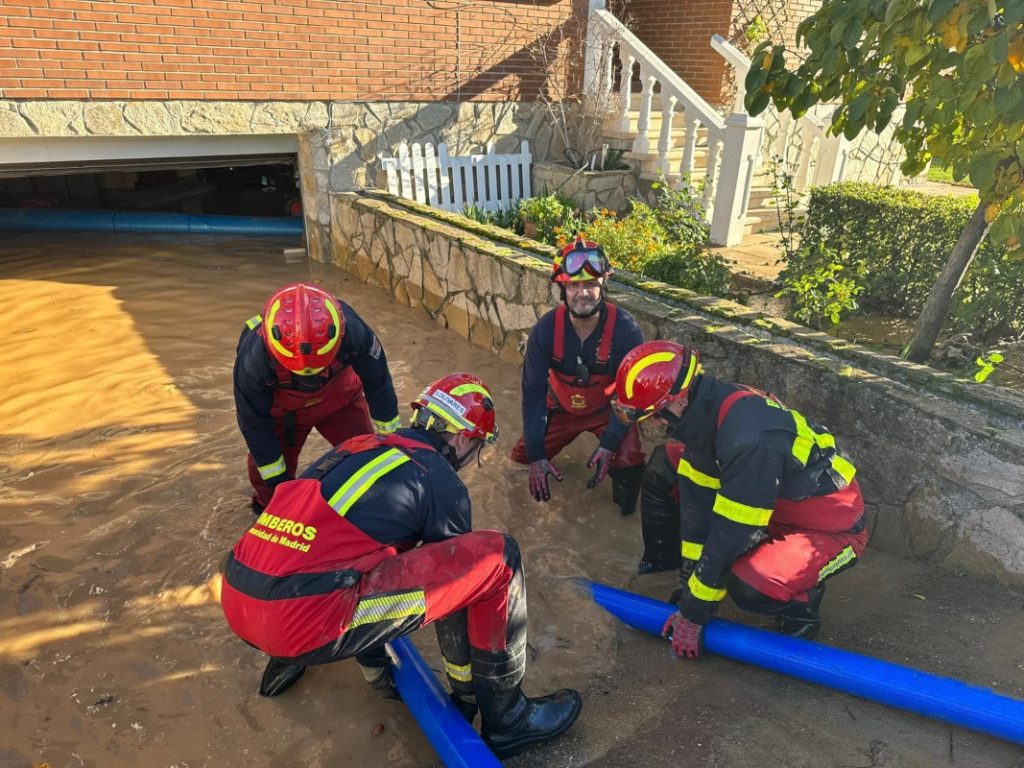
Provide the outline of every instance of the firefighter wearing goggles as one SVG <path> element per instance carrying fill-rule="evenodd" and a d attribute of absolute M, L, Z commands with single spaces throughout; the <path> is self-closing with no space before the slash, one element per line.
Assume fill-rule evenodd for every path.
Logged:
<path fill-rule="evenodd" d="M 586 487 L 593 488 L 610 474 L 614 500 L 624 516 L 635 510 L 644 460 L 637 428 L 610 418 L 610 387 L 620 360 L 644 339 L 634 319 L 624 310 L 605 300 L 605 281 L 613 272 L 601 246 L 579 237 L 560 251 L 553 264 L 551 280 L 560 286 L 562 304 L 541 318 L 530 333 L 525 356 L 522 383 L 523 434 L 511 452 L 512 461 L 530 465 L 529 486 L 531 494 L 538 502 L 550 500 L 548 476 L 563 479 L 551 459 L 584 431 L 598 436 L 599 444 L 586 465 L 595 470 Z"/>
<path fill-rule="evenodd" d="M 527 606 L 520 550 L 514 538 L 497 531 L 472 531 L 469 493 L 457 474 L 497 437 L 494 406 L 486 383 L 468 373 L 454 373 L 429 384 L 412 404 L 412 425 L 387 435 L 369 434 L 349 439 L 320 458 L 298 479 L 281 484 L 268 507 L 237 543 L 225 561 L 221 602 L 228 624 L 238 636 L 270 656 L 259 690 L 264 697 L 281 694 L 301 677 L 306 667 L 355 657 L 367 682 L 384 698 L 398 699 L 384 643 L 434 623 L 454 703 L 471 722 L 480 713 L 483 738 L 500 759 L 514 755 L 527 745 L 549 741 L 569 728 L 582 710 L 579 693 L 567 689 L 539 698 L 524 697 L 520 686 L 526 667 Z"/>
<path fill-rule="evenodd" d="M 396 398 L 384 351 L 373 331 L 352 308 L 315 284 L 293 282 L 274 293 L 267 301 L 262 314 L 249 319 L 239 338 L 233 372 L 234 397 L 238 423 L 248 448 L 248 473 L 253 490 L 252 509 L 257 515 L 268 504 L 277 485 L 295 476 L 299 455 L 307 437 L 314 427 L 334 446 L 358 434 L 392 432 L 400 425 Z"/>
<path fill-rule="evenodd" d="M 679 567 L 680 587 L 670 598 L 679 607 L 662 628 L 679 657 L 697 658 L 701 650 L 701 630 L 727 594 L 744 610 L 775 616 L 780 633 L 810 639 L 818 633 L 825 580 L 856 564 L 868 544 L 863 502 L 852 463 L 837 451 L 835 436 L 772 396 L 745 386 L 725 382 L 703 373 L 697 351 L 673 342 L 652 340 L 629 352 L 617 371 L 613 407 L 617 418 L 629 424 L 648 419 L 666 425 L 670 440 L 653 451 L 642 481 L 641 512 L 644 552 L 637 571 L 646 573 Z"/>

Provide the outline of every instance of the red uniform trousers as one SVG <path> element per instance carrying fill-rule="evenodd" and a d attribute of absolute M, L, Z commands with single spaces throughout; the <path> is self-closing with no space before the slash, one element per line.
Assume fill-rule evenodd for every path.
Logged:
<path fill-rule="evenodd" d="M 546 458 L 551 459 L 559 453 L 582 433 L 589 432 L 600 438 L 607 428 L 611 413 L 610 409 L 599 410 L 593 413 L 585 415 L 570 414 L 560 409 L 549 410 L 547 427 L 545 435 L 545 448 Z M 612 467 L 628 467 L 643 466 L 645 457 L 641 447 L 639 431 L 634 423 L 628 430 L 620 446 L 611 463 Z M 527 456 L 524 437 L 520 436 L 510 455 L 511 460 L 521 464 L 528 464 L 529 460 Z"/>
<path fill-rule="evenodd" d="M 373 426 L 361 381 L 351 368 L 345 368 L 316 393 L 305 393 L 280 388 L 276 391 L 271 415 L 274 421 L 274 431 L 282 450 L 287 476 L 296 476 L 299 456 L 310 431 L 314 428 L 334 446 L 352 437 L 373 432 Z M 260 476 L 254 459 L 250 454 L 247 461 L 249 478 L 254 491 L 254 499 L 265 508 L 272 498 L 273 490 Z"/>
<path fill-rule="evenodd" d="M 863 520 L 864 502 L 855 479 L 849 486 L 837 492 L 796 502 L 779 499 L 767 528 L 767 538 L 733 563 L 731 570 L 734 575 L 757 591 L 777 601 L 808 601 L 807 591 L 826 579 L 854 565 L 865 550 L 868 542 L 868 532 Z"/>
<path fill-rule="evenodd" d="M 495 531 L 473 531 L 442 542 L 432 543 L 389 557 L 364 575 L 355 586 L 334 591 L 334 600 L 319 604 L 323 618 L 342 616 L 341 626 L 323 626 L 321 633 L 325 643 L 302 653 L 290 653 L 261 637 L 261 625 L 232 620 L 230 588 L 226 586 L 223 606 L 234 631 L 249 643 L 280 660 L 306 667 L 358 656 L 361 662 L 379 657 L 382 644 L 434 622 L 452 688 L 470 694 L 472 676 L 522 678 L 525 671 L 527 617 L 524 579 L 518 545 L 512 537 Z M 280 626 L 265 625 L 267 639 L 281 635 Z M 318 618 L 310 615 L 306 622 L 316 624 Z"/>

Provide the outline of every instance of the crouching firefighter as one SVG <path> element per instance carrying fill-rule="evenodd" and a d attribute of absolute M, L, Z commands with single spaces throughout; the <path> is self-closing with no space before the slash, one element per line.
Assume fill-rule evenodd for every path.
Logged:
<path fill-rule="evenodd" d="M 562 477 L 551 459 L 583 432 L 591 432 L 600 442 L 586 465 L 595 470 L 586 487 L 595 488 L 607 475 L 611 475 L 613 499 L 624 516 L 634 512 L 645 465 L 637 428 L 610 417 L 611 388 L 617 368 L 626 354 L 644 340 L 636 321 L 626 311 L 605 300 L 605 282 L 613 271 L 600 245 L 578 237 L 555 258 L 551 280 L 560 286 L 562 304 L 542 317 L 530 333 L 525 356 L 522 380 L 523 434 L 511 452 L 512 461 L 530 465 L 529 489 L 536 501 L 550 500 L 549 475 L 561 482 Z"/>
<path fill-rule="evenodd" d="M 385 434 L 400 427 L 397 402 L 384 350 L 374 332 L 350 306 L 315 284 L 291 283 L 276 291 L 266 303 L 263 313 L 248 320 L 240 336 L 233 373 L 234 393 L 238 422 L 248 448 L 248 472 L 253 491 L 251 506 L 257 515 L 267 506 L 277 485 L 294 478 L 302 448 L 313 427 L 334 446 L 355 435 L 377 432 Z"/>
<path fill-rule="evenodd" d="M 697 658 L 701 650 L 701 631 L 727 593 L 742 610 L 775 616 L 779 632 L 811 640 L 818 633 L 825 580 L 856 564 L 868 544 L 864 507 L 853 464 L 838 452 L 834 436 L 770 395 L 703 374 L 697 351 L 669 341 L 654 341 L 640 345 L 627 356 L 617 372 L 614 407 L 617 417 L 633 423 L 650 418 L 665 425 L 671 439 L 653 452 L 642 482 L 641 512 L 644 552 L 637 571 L 644 573 L 680 567 L 680 586 L 670 598 L 679 608 L 662 629 L 679 657 Z"/>
<path fill-rule="evenodd" d="M 300 478 L 279 485 L 268 507 L 235 545 L 224 566 L 222 607 L 234 633 L 270 656 L 259 693 L 275 697 L 299 679 L 306 667 L 355 657 L 367 681 L 385 698 L 398 698 L 384 643 L 434 623 L 454 701 L 471 722 L 479 710 L 484 739 L 499 758 L 516 754 L 526 745 L 550 741 L 572 726 L 583 705 L 578 692 L 565 690 L 531 700 L 519 688 L 525 672 L 527 617 L 524 577 L 518 545 L 511 536 L 494 531 L 471 531 L 471 507 L 467 489 L 455 474 L 478 458 L 482 448 L 496 439 L 495 412 L 486 385 L 475 376 L 457 372 L 428 385 L 413 404 L 412 426 L 387 435 L 360 435 L 346 441 L 317 460 Z"/>

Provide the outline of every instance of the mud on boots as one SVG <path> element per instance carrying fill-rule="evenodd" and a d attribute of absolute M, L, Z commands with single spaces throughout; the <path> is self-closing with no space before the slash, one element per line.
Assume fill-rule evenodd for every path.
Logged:
<path fill-rule="evenodd" d="M 551 741 L 561 735 L 573 725 L 582 710 L 582 699 L 579 693 L 566 688 L 538 698 L 528 698 L 521 692 L 521 684 L 525 669 L 525 644 L 520 652 L 472 650 L 473 686 L 482 720 L 481 736 L 499 760 L 517 755 L 526 747 Z"/>

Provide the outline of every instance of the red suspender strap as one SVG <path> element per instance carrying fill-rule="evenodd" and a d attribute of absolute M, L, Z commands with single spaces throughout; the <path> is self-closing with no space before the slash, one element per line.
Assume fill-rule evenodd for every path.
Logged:
<path fill-rule="evenodd" d="M 729 394 L 723 401 L 720 406 L 718 414 L 716 427 L 720 428 L 731 408 L 739 399 L 750 396 L 764 396 L 762 393 L 752 389 L 740 389 Z"/>
<path fill-rule="evenodd" d="M 604 328 L 597 353 L 597 365 L 601 367 L 605 367 L 610 357 L 612 346 L 617 310 L 616 306 L 610 303 L 606 303 L 607 311 Z"/>
<path fill-rule="evenodd" d="M 559 366 L 564 356 L 564 343 L 566 311 L 565 305 L 561 304 L 555 309 L 553 351 L 552 358 L 556 368 Z"/>

